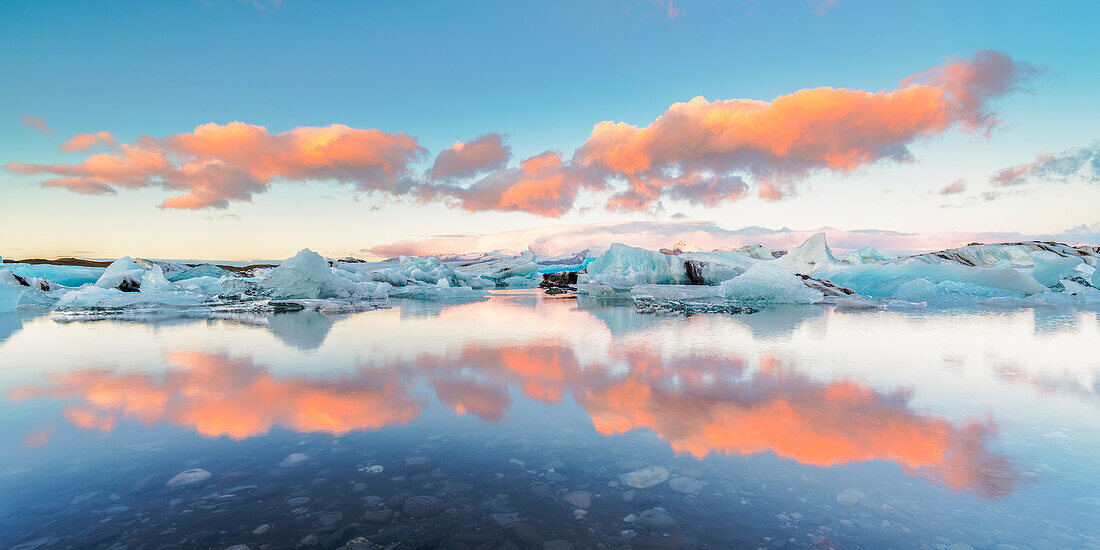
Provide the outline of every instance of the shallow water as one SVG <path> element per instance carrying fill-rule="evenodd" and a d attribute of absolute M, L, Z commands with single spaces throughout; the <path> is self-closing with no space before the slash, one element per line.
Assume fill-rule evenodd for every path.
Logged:
<path fill-rule="evenodd" d="M 1100 313 L 1072 308 L 846 312 L 820 306 L 769 308 L 752 315 L 645 316 L 627 304 L 547 297 L 536 291 L 516 291 L 473 302 L 392 301 L 392 308 L 335 317 L 313 312 L 204 318 L 157 318 L 68 322 L 54 314 L 0 316 L 0 547 L 35 548 L 303 547 L 414 548 L 650 548 L 1099 548 L 1100 539 Z M 166 488 L 173 476 L 196 468 L 210 473 L 209 479 Z M 653 465 L 660 484 L 632 489 L 644 475 L 623 475 Z"/>

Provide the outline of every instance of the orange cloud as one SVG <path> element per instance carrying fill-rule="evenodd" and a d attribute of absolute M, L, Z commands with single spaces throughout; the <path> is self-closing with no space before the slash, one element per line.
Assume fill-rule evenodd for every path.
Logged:
<path fill-rule="evenodd" d="M 739 99 L 711 101 L 699 96 L 686 103 L 677 103 L 648 126 L 640 128 L 626 123 L 605 121 L 596 125 L 586 143 L 574 154 L 573 163 L 627 180 L 628 188 L 613 199 L 611 206 L 627 209 L 645 208 L 674 188 L 680 197 L 710 194 L 705 184 L 718 178 L 748 174 L 756 181 L 760 197 L 777 200 L 793 191 L 796 182 L 818 170 L 847 173 L 881 161 L 908 162 L 912 157 L 907 145 L 919 139 L 935 136 L 957 126 L 969 131 L 989 130 L 998 123 L 989 110 L 988 101 L 1012 90 L 1037 70 L 1000 52 L 980 51 L 967 60 L 956 60 L 903 80 L 899 89 L 879 92 L 830 88 L 804 89 L 766 101 Z"/>
<path fill-rule="evenodd" d="M 59 146 L 59 150 L 71 152 L 86 152 L 98 145 L 113 146 L 114 142 L 114 136 L 109 132 L 103 131 L 87 134 L 77 134 L 64 142 Z"/>
<path fill-rule="evenodd" d="M 467 143 L 458 142 L 438 154 L 429 173 L 432 178 L 456 178 L 471 177 L 484 172 L 504 168 L 511 157 L 511 150 L 503 141 L 503 136 L 495 133 L 487 133 Z"/>
<path fill-rule="evenodd" d="M 46 187 L 61 187 L 83 194 L 113 194 L 116 188 L 160 187 L 185 193 L 164 200 L 162 208 L 192 209 L 208 207 L 225 208 L 230 201 L 250 201 L 253 194 L 266 191 L 274 180 L 327 180 L 353 184 L 359 189 L 399 193 L 407 192 L 412 185 L 409 164 L 425 152 L 414 138 L 401 133 L 393 134 L 374 129 L 358 129 L 339 124 L 322 127 L 300 127 L 273 135 L 265 127 L 239 122 L 222 125 L 213 123 L 201 125 L 191 132 L 158 139 L 145 136 L 130 144 L 122 144 L 116 153 L 91 155 L 79 164 L 42 165 L 10 162 L 6 168 L 20 174 L 50 174 L 56 176 L 43 182 Z"/>
<path fill-rule="evenodd" d="M 439 197 L 454 201 L 462 208 L 469 211 L 522 211 L 542 216 L 555 217 L 560 216 L 572 209 L 578 192 L 583 188 L 602 188 L 602 180 L 593 177 L 584 171 L 564 162 L 557 152 L 546 152 L 522 161 L 519 168 L 506 169 L 493 173 L 469 187 L 446 185 L 425 186 L 421 191 L 426 198 Z"/>
<path fill-rule="evenodd" d="M 742 199 L 752 186 L 760 199 L 779 200 L 793 193 L 800 181 L 817 172 L 849 173 L 882 162 L 910 162 L 910 144 L 955 129 L 987 133 L 999 123 L 991 110 L 991 101 L 1016 89 L 1039 70 L 998 51 L 979 51 L 968 59 L 956 59 L 902 80 L 897 89 L 874 92 L 826 87 L 798 90 L 767 101 L 748 99 L 707 100 L 701 96 L 675 104 L 645 127 L 610 121 L 599 122 L 569 160 L 550 150 L 508 168 L 511 152 L 500 134 L 488 133 L 442 150 L 423 178 L 417 179 L 410 166 L 427 153 L 412 136 L 334 124 L 324 127 L 300 127 L 272 135 L 265 127 L 241 122 L 203 124 L 190 132 L 159 139 L 145 136 L 110 153 L 93 154 L 78 164 L 7 163 L 6 168 L 16 173 L 51 175 L 41 184 L 85 194 L 114 194 L 118 188 L 159 187 L 180 193 L 161 202 L 162 209 L 226 208 L 231 201 L 247 201 L 279 180 L 325 180 L 354 184 L 357 189 L 447 202 L 469 211 L 523 212 L 555 218 L 573 209 L 582 191 L 617 190 L 607 201 L 609 209 L 630 211 L 650 208 L 664 198 L 709 206 Z M 99 143 L 113 143 L 107 132 L 70 138 L 61 148 L 80 151 Z M 464 185 L 455 181 L 483 175 L 478 181 Z M 669 15 L 678 9 L 669 3 Z"/>

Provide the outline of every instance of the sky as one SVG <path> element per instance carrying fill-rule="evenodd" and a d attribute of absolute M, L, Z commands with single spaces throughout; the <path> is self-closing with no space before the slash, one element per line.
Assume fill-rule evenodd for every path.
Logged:
<path fill-rule="evenodd" d="M 245 260 L 286 258 L 304 246 L 337 257 L 525 248 L 551 234 L 556 248 L 582 247 L 590 233 L 656 247 L 682 242 L 692 249 L 790 240 L 824 227 L 851 248 L 865 241 L 894 251 L 944 247 L 980 240 L 1044 237 L 1100 245 L 1100 56 L 1098 3 L 790 1 L 418 2 L 185 1 L 108 4 L 93 2 L 43 3 L 17 0 L 0 4 L 0 255 L 11 258 L 70 256 Z"/>

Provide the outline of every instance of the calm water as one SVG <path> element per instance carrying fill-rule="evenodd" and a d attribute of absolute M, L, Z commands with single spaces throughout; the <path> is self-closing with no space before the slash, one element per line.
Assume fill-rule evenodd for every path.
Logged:
<path fill-rule="evenodd" d="M 244 543 L 253 548 L 747 548 L 1100 548 L 1100 313 L 1075 309 L 846 312 L 819 306 L 769 309 L 754 315 L 680 317 L 638 314 L 630 305 L 545 297 L 536 291 L 496 292 L 490 300 L 464 303 L 397 302 L 389 309 L 339 316 L 305 313 L 200 319 L 169 317 L 67 322 L 53 314 L 0 316 L 0 548 L 220 548 Z M 210 478 L 166 488 L 173 476 L 196 468 Z"/>

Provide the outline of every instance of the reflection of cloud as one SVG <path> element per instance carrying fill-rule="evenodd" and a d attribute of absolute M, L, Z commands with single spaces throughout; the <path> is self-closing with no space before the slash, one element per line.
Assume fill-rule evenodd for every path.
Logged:
<path fill-rule="evenodd" d="M 111 430 L 119 418 L 134 419 L 148 424 L 164 422 L 188 427 L 206 436 L 226 436 L 237 439 L 263 434 L 277 425 L 296 431 L 342 433 L 354 430 L 374 429 L 409 422 L 418 416 L 420 408 L 411 398 L 395 373 L 379 372 L 330 380 L 316 380 L 300 377 L 281 379 L 247 359 L 195 352 L 170 353 L 166 359 L 173 367 L 160 377 L 139 373 L 123 373 L 108 369 L 87 369 L 57 376 L 48 389 L 15 389 L 9 397 L 16 399 L 47 396 L 81 398 L 82 404 L 65 409 L 65 417 L 81 428 Z"/>
<path fill-rule="evenodd" d="M 30 449 L 44 446 L 49 442 L 54 430 L 53 426 L 49 426 L 29 433 L 24 438 L 23 442 L 24 448 Z"/>
<path fill-rule="evenodd" d="M 299 431 L 341 433 L 407 423 L 417 418 L 422 408 L 411 397 L 411 389 L 423 380 L 447 409 L 489 421 L 505 420 L 512 405 L 511 388 L 519 388 L 527 398 L 558 404 L 568 395 L 589 415 L 596 430 L 607 435 L 642 429 L 655 433 L 679 453 L 700 457 L 712 454 L 743 455 L 767 452 L 816 467 L 877 460 L 896 463 L 909 473 L 938 484 L 992 498 L 1007 495 L 1017 483 L 1018 471 L 1008 458 L 987 448 L 996 428 L 991 421 L 958 424 L 911 408 L 909 391 L 885 392 L 850 381 L 819 383 L 764 356 L 756 367 L 736 356 L 713 354 L 669 357 L 644 345 L 615 348 L 608 357 L 581 362 L 582 349 L 550 339 L 532 345 L 504 339 L 400 360 L 383 359 L 345 375 L 324 380 L 301 377 L 279 378 L 247 359 L 186 351 L 167 355 L 171 368 L 161 376 L 90 368 L 57 376 L 47 388 L 23 388 L 10 393 L 13 400 L 45 396 L 79 399 L 63 413 L 72 424 L 87 429 L 111 430 L 122 419 L 186 426 L 202 434 L 239 439 L 265 433 L 276 425 Z"/>
<path fill-rule="evenodd" d="M 1006 457 L 988 451 L 984 445 L 995 428 L 991 423 L 972 423 L 957 427 L 943 418 L 919 414 L 908 407 L 909 396 L 906 392 L 883 393 L 849 382 L 818 384 L 782 369 L 766 369 L 739 382 L 691 385 L 681 389 L 668 384 L 668 375 L 678 371 L 681 365 L 662 365 L 647 373 L 632 373 L 629 377 L 577 396 L 600 432 L 608 435 L 646 427 L 668 442 L 676 451 L 700 457 L 711 453 L 741 455 L 770 451 L 782 457 L 820 466 L 877 460 L 896 462 L 909 471 L 955 489 L 970 490 L 989 498 L 1007 495 L 1016 483 L 1016 470 Z M 723 362 L 712 358 L 692 358 L 689 369 L 721 373 Z M 644 358 L 647 365 L 659 365 L 653 358 Z"/>

